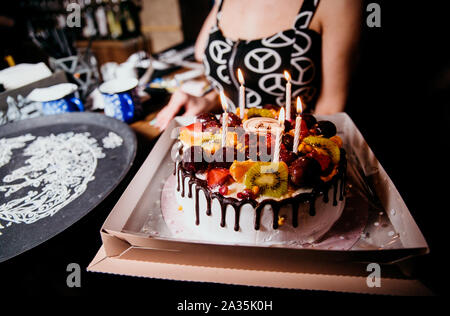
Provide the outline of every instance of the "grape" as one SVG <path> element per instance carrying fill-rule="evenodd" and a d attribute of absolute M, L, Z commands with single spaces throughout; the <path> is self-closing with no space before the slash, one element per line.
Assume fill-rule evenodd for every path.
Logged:
<path fill-rule="evenodd" d="M 279 159 L 284 162 L 289 166 L 292 162 L 296 160 L 298 157 L 295 153 L 289 150 L 283 149 L 281 151 L 280 149 Z"/>
<path fill-rule="evenodd" d="M 309 129 L 313 128 L 314 126 L 317 122 L 316 118 L 311 114 L 307 113 L 303 113 L 302 115 L 301 113 L 302 120 L 304 120 L 305 121 L 308 128 Z"/>
<path fill-rule="evenodd" d="M 218 133 L 219 132 L 218 130 L 223 126 L 217 121 L 207 121 L 209 122 L 202 123 L 203 129 L 203 131 L 208 132 Z"/>
<path fill-rule="evenodd" d="M 214 121 L 218 123 L 219 123 L 218 119 L 217 118 L 214 114 L 205 112 L 206 113 L 202 113 L 198 115 L 197 114 L 196 121 L 197 121 L 203 124 L 209 122 Z"/>
<path fill-rule="evenodd" d="M 292 150 L 293 146 L 294 138 L 292 135 L 288 134 L 284 134 L 282 138 L 282 142 L 287 149 Z"/>
<path fill-rule="evenodd" d="M 319 179 L 320 181 L 321 168 L 320 164 L 314 159 L 307 157 L 300 157 L 292 163 L 289 167 L 289 178 L 292 184 L 298 187 L 305 186 L 312 186 L 318 183 Z"/>
<path fill-rule="evenodd" d="M 241 119 L 236 114 L 232 113 L 228 113 L 228 126 L 231 127 L 236 127 L 241 125 L 242 123 Z M 220 120 L 220 122 L 223 122 L 223 113 Z"/>
<path fill-rule="evenodd" d="M 324 120 L 322 121 L 318 121 L 314 127 L 316 136 L 317 135 L 322 135 L 327 138 L 329 138 L 336 135 L 337 132 L 336 127 L 333 122 L 328 121 Z"/>
<path fill-rule="evenodd" d="M 284 130 L 285 132 L 289 132 L 290 130 L 295 128 L 295 119 L 294 121 L 290 121 L 286 120 L 284 123 Z"/>

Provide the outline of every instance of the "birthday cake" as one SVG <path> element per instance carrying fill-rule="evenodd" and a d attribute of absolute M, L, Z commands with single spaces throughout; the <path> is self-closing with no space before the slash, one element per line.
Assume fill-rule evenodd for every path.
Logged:
<path fill-rule="evenodd" d="M 346 158 L 341 138 L 336 135 L 336 127 L 331 121 L 317 121 L 312 114 L 302 114 L 295 120 L 284 122 L 284 108 L 269 106 L 261 109 L 247 109 L 242 117 L 232 113 L 226 113 L 225 120 L 208 113 L 197 116 L 196 122 L 181 129 L 178 139 L 178 150 L 174 173 L 176 177 L 175 192 L 177 207 L 176 215 L 182 220 L 175 221 L 163 214 L 170 230 L 178 236 L 215 242 L 254 244 L 297 244 L 312 243 L 324 235 L 341 216 L 345 202 L 345 189 Z M 224 132 L 223 123 L 227 122 Z"/>

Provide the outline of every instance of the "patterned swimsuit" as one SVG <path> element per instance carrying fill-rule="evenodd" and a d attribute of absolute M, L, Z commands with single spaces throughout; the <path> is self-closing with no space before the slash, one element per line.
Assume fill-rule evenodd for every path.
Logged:
<path fill-rule="evenodd" d="M 220 1 L 218 10 L 216 24 L 211 28 L 203 60 L 205 67 L 206 76 L 216 90 L 223 90 L 228 98 L 229 104 L 232 108 L 238 106 L 239 90 L 239 83 L 237 77 L 237 69 L 240 68 L 243 72 L 245 78 L 246 96 L 246 108 L 261 106 L 267 104 L 276 104 L 281 106 L 285 104 L 285 89 L 286 81 L 283 74 L 286 69 L 291 74 L 292 94 L 292 101 L 300 95 L 308 111 L 313 110 L 319 91 L 320 83 L 321 37 L 319 33 L 308 28 L 320 0 L 304 0 L 299 12 L 291 29 L 281 31 L 269 37 L 253 40 L 240 40 L 234 41 L 225 37 L 219 27 L 219 23 L 223 1 Z"/>

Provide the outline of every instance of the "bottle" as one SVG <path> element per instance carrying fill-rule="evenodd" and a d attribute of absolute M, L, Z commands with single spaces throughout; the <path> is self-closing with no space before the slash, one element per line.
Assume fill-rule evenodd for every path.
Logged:
<path fill-rule="evenodd" d="M 122 13 L 122 19 L 121 19 L 124 31 L 124 35 L 123 36 L 128 38 L 132 37 L 136 35 L 136 27 L 135 22 L 130 11 L 130 1 L 126 0 L 122 0 L 120 5 Z"/>
<path fill-rule="evenodd" d="M 104 1 L 100 0 L 96 0 L 95 17 L 98 29 L 99 37 L 100 38 L 104 39 L 108 38 L 109 34 L 107 18 L 106 19 L 105 5 Z"/>
<path fill-rule="evenodd" d="M 95 20 L 93 14 L 93 9 L 91 5 L 91 0 L 85 0 L 81 2 L 83 6 L 81 8 L 83 13 L 82 16 L 84 17 L 85 23 L 84 27 L 83 28 L 83 36 L 88 39 L 92 37 L 96 37 L 97 31 L 95 24 Z"/>
<path fill-rule="evenodd" d="M 122 34 L 122 29 L 120 23 L 119 13 L 119 8 L 117 2 L 117 0 L 112 0 L 107 6 L 106 16 L 107 18 L 108 24 L 110 31 L 110 35 L 112 39 L 118 39 Z"/>
<path fill-rule="evenodd" d="M 133 22 L 135 30 L 134 32 L 134 36 L 137 36 L 141 34 L 141 23 L 140 19 L 139 12 L 141 9 L 141 7 L 137 5 L 135 1 L 130 0 L 129 2 L 128 0 L 128 7 L 130 14 L 130 16 Z"/>

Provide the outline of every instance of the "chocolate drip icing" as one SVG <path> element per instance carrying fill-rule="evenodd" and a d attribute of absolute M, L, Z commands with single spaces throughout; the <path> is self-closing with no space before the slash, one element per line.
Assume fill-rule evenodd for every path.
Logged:
<path fill-rule="evenodd" d="M 324 203 L 328 203 L 329 201 L 329 190 L 327 189 L 328 190 L 324 190 L 323 195 L 323 199 Z"/>
<path fill-rule="evenodd" d="M 195 182 L 191 179 L 193 178 L 191 178 L 188 183 L 188 198 L 192 198 L 192 187 Z"/>
<path fill-rule="evenodd" d="M 316 212 L 315 207 L 315 201 L 320 194 L 323 194 L 323 202 L 329 203 L 329 191 L 333 186 L 333 205 L 337 206 L 337 195 L 339 190 L 339 200 L 344 200 L 345 188 L 346 160 L 340 163 L 338 174 L 330 181 L 317 186 L 309 193 L 301 193 L 293 197 L 284 199 L 279 201 L 271 199 L 266 199 L 259 203 L 255 200 L 251 199 L 245 199 L 241 200 L 230 197 L 225 197 L 219 193 L 210 191 L 205 180 L 199 179 L 194 174 L 187 171 L 182 167 L 181 163 L 175 164 L 175 169 L 174 173 L 177 177 L 177 191 L 181 192 L 181 196 L 185 197 L 185 184 L 186 178 L 189 178 L 188 185 L 188 197 L 192 199 L 192 187 L 195 183 L 195 211 L 196 217 L 195 221 L 196 225 L 200 225 L 199 202 L 199 190 L 203 191 L 206 201 L 206 215 L 210 216 L 212 200 L 217 198 L 221 207 L 221 217 L 220 226 L 225 228 L 226 222 L 226 214 L 228 205 L 231 205 L 235 211 L 235 217 L 234 230 L 239 232 L 240 211 L 243 205 L 249 204 L 255 208 L 255 220 L 254 229 L 259 231 L 262 211 L 266 205 L 270 205 L 273 212 L 273 228 L 278 229 L 278 218 L 281 207 L 290 204 L 292 209 L 292 227 L 298 227 L 298 210 L 301 203 L 309 202 L 309 212 L 310 216 L 315 216 Z"/>
<path fill-rule="evenodd" d="M 195 193 L 195 205 L 196 219 L 195 224 L 198 225 L 199 225 L 199 190 L 196 190 Z"/>

